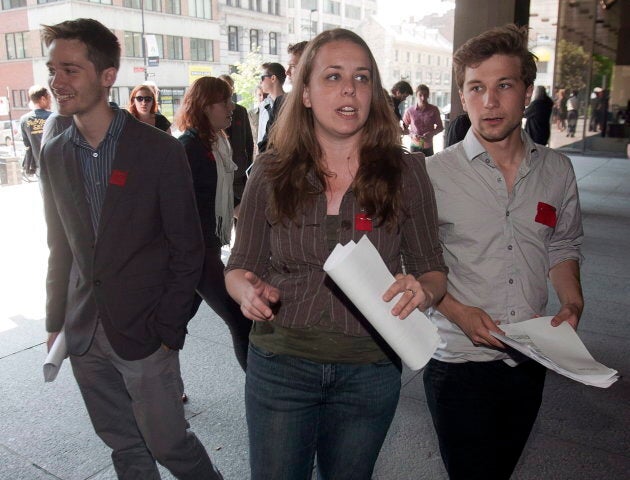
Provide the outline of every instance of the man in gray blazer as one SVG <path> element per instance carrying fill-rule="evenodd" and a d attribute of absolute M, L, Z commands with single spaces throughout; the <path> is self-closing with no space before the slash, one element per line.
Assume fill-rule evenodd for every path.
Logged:
<path fill-rule="evenodd" d="M 63 133 L 44 145 L 41 155 L 41 178 L 50 253 L 47 280 L 46 324 L 49 348 L 64 327 L 72 367 L 97 435 L 113 450 L 112 458 L 119 479 L 160 479 L 155 459 L 181 479 L 221 479 L 202 444 L 188 428 L 181 400 L 182 391 L 178 352 L 183 346 L 193 295 L 203 260 L 203 244 L 189 168 L 183 148 L 176 139 L 140 122 L 125 111 L 108 106 L 108 93 L 116 78 L 120 57 L 120 45 L 112 31 L 93 19 L 79 19 L 43 27 L 42 36 L 48 49 L 49 82 L 61 115 L 73 116 L 73 124 Z"/>

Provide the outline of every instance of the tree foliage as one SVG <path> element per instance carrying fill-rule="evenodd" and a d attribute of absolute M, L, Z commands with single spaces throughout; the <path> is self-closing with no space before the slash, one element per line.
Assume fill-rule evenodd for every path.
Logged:
<path fill-rule="evenodd" d="M 244 61 L 235 65 L 236 72 L 231 74 L 235 84 L 235 91 L 238 95 L 240 104 L 249 110 L 254 106 L 255 101 L 254 94 L 256 86 L 260 85 L 261 66 L 263 62 L 259 49 L 254 52 L 248 53 Z"/>
<path fill-rule="evenodd" d="M 583 47 L 563 39 L 558 43 L 557 54 L 557 62 L 556 71 L 559 72 L 556 86 L 571 90 L 580 90 L 586 87 L 587 83 L 587 77 L 590 58 L 589 54 L 584 51 Z"/>

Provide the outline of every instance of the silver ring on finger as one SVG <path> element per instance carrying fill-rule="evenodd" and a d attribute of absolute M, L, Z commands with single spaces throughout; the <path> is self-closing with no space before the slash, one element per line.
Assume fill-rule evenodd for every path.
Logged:
<path fill-rule="evenodd" d="M 404 290 L 407 292 L 410 292 L 412 296 L 412 298 L 415 297 L 416 293 L 413 289 L 408 288 Z"/>

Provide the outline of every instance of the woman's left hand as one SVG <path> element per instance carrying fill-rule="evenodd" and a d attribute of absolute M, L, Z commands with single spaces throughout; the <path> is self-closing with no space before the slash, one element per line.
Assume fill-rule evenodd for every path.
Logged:
<path fill-rule="evenodd" d="M 413 275 L 396 274 L 396 280 L 383 295 L 383 301 L 389 302 L 398 294 L 402 292 L 403 294 L 391 311 L 393 315 L 398 316 L 401 320 L 406 318 L 414 309 L 419 308 L 423 310 L 432 304 L 432 300 L 427 292 L 419 281 Z"/>

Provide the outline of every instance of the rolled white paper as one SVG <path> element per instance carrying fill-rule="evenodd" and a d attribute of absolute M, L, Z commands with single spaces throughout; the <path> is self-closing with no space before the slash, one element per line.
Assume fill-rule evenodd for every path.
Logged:
<path fill-rule="evenodd" d="M 338 244 L 327 259 L 323 268 L 401 359 L 412 370 L 418 370 L 425 366 L 435 351 L 440 340 L 437 329 L 425 315 L 416 309 L 404 321 L 390 313 L 402 293 L 389 302 L 382 301 L 382 296 L 395 280 L 376 249 L 367 236 L 363 236 L 358 243 L 352 241 L 344 246 Z"/>
<path fill-rule="evenodd" d="M 67 349 L 65 336 L 65 332 L 61 330 L 47 356 L 43 366 L 43 371 L 45 382 L 52 382 L 56 378 L 63 361 L 67 356 Z"/>

